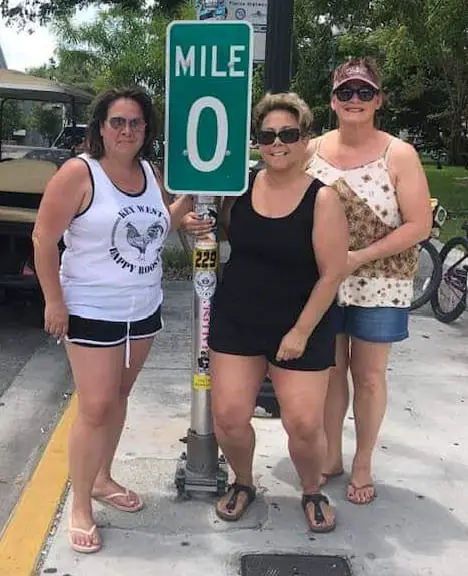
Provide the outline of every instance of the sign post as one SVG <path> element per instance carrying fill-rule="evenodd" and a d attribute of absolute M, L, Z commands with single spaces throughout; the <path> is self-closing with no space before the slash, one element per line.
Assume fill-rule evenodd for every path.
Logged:
<path fill-rule="evenodd" d="M 172 22 L 167 31 L 166 78 L 166 129 L 165 186 L 172 194 L 190 194 L 195 196 L 195 210 L 205 218 L 217 220 L 219 199 L 223 196 L 239 196 L 247 189 L 248 183 L 252 67 L 252 27 L 246 22 L 194 22 Z M 218 458 L 218 448 L 213 430 L 211 414 L 211 381 L 207 340 L 209 326 L 211 302 L 217 284 L 218 252 L 217 236 L 214 232 L 210 237 L 195 240 L 193 254 L 194 307 L 192 329 L 192 366 L 191 421 L 186 440 L 187 450 L 178 461 L 175 477 L 175 483 L 179 494 L 197 491 L 224 493 L 227 486 L 227 468 L 223 458 Z"/>

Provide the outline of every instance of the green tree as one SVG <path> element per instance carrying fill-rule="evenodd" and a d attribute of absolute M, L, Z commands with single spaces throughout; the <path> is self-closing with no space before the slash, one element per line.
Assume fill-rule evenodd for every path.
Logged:
<path fill-rule="evenodd" d="M 19 2 L 14 0 L 0 0 L 0 13 L 6 20 L 8 24 L 15 24 L 20 26 L 24 26 L 32 22 L 43 24 L 57 18 L 70 17 L 78 10 L 91 6 L 106 7 L 114 7 L 126 10 L 151 10 L 151 5 L 149 7 L 146 0 L 20 0 Z M 157 10 L 159 9 L 169 14 L 173 13 L 190 0 L 155 0 L 152 5 Z"/>
<path fill-rule="evenodd" d="M 189 19 L 194 17 L 193 6 L 185 2 L 179 2 L 178 8 L 168 5 L 164 8 L 174 10 L 171 17 L 161 8 L 155 6 L 152 10 L 142 9 L 124 9 L 115 7 L 102 11 L 93 22 L 75 26 L 69 18 L 57 18 L 53 26 L 58 41 L 57 62 L 50 63 L 46 71 L 58 80 L 76 85 L 94 93 L 109 88 L 133 86 L 137 85 L 145 87 L 153 97 L 161 126 L 163 118 L 165 75 L 165 41 L 166 29 L 172 18 Z"/>
<path fill-rule="evenodd" d="M 463 124 L 467 121 L 468 109 L 468 5 L 465 0 L 419 0 L 419 18 L 413 23 L 409 14 L 401 13 L 399 24 L 393 24 L 401 42 L 395 42 L 392 48 L 391 60 L 394 72 L 402 78 L 416 68 L 429 86 L 440 85 L 447 97 L 433 112 L 433 120 L 438 123 L 449 152 L 449 158 L 452 163 L 460 164 L 464 162 L 465 155 L 468 151 L 466 136 L 463 132 Z"/>
<path fill-rule="evenodd" d="M 295 47 L 295 74 L 290 87 L 302 96 L 310 106 L 314 115 L 314 130 L 319 133 L 328 127 L 330 120 L 329 106 L 330 94 L 330 76 L 335 54 L 335 47 L 333 39 L 331 26 L 324 18 L 320 18 L 317 14 L 311 10 L 312 6 L 309 0 L 296 0 L 295 6 L 294 23 Z"/>
<path fill-rule="evenodd" d="M 51 106 L 50 104 L 36 103 L 33 106 L 28 119 L 28 124 L 30 128 L 37 131 L 41 136 L 47 140 L 49 147 L 51 144 L 60 131 L 62 124 L 61 110 Z"/>
<path fill-rule="evenodd" d="M 17 101 L 11 100 L 7 100 L 3 106 L 2 129 L 1 138 L 5 140 L 10 140 L 12 137 L 15 130 L 24 128 L 24 121 L 22 109 Z"/>
<path fill-rule="evenodd" d="M 62 55 L 62 51 L 59 49 L 56 51 L 59 57 L 50 59 L 47 63 L 38 67 L 26 69 L 26 72 L 34 76 L 45 78 L 73 86 L 81 89 L 91 94 L 95 94 L 94 86 L 92 85 L 91 78 L 94 71 L 91 58 L 84 58 L 81 52 L 74 54 L 72 50 L 70 56 L 67 50 Z M 65 121 L 70 124 L 72 120 L 72 115 L 74 112 L 74 118 L 77 123 L 85 123 L 89 115 L 89 105 L 77 105 L 73 111 L 70 104 L 64 104 L 65 108 Z"/>
<path fill-rule="evenodd" d="M 92 54 L 89 54 L 80 50 L 63 50 L 61 47 L 57 48 L 55 57 L 50 59 L 47 63 L 37 67 L 28 69 L 27 73 L 36 76 L 46 78 L 70 85 L 83 90 L 87 92 L 94 93 L 95 91 L 91 80 L 94 74 L 96 61 L 92 58 Z"/>
<path fill-rule="evenodd" d="M 319 109 L 328 101 L 320 90 L 324 78 L 319 76 L 326 68 L 326 54 L 330 59 L 334 53 L 333 42 L 326 44 L 326 29 L 336 26 L 345 32 L 337 41 L 337 62 L 348 56 L 374 55 L 380 63 L 383 71 L 385 89 L 390 99 L 383 118 L 384 125 L 395 128 L 404 126 L 423 133 L 428 140 L 438 140 L 440 132 L 449 151 L 450 161 L 461 164 L 467 144 L 463 132 L 468 116 L 468 3 L 464 0 L 413 0 L 404 2 L 400 0 L 296 0 L 296 33 L 300 57 L 295 81 L 309 101 L 314 100 Z"/>

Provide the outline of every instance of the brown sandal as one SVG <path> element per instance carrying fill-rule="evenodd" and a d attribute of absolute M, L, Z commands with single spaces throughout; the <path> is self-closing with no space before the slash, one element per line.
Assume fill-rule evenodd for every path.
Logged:
<path fill-rule="evenodd" d="M 217 516 L 226 521 L 237 521 L 244 514 L 248 507 L 256 498 L 256 488 L 234 482 L 234 483 L 228 486 L 228 493 L 233 492 L 225 505 L 226 510 L 231 511 L 235 510 L 237 503 L 239 494 L 242 492 L 247 495 L 247 499 L 243 506 L 238 511 L 236 514 L 229 514 L 223 511 L 219 506 L 220 500 L 216 507 L 216 512 Z"/>
<path fill-rule="evenodd" d="M 310 530 L 315 533 L 329 533 L 336 529 L 336 522 L 334 519 L 332 524 L 328 525 L 325 524 L 326 520 L 321 507 L 322 502 L 329 506 L 329 500 L 323 493 L 318 493 L 314 494 L 303 494 L 301 502 Z M 314 505 L 314 520 L 316 525 L 312 524 L 307 513 L 307 507 L 310 503 Z"/>

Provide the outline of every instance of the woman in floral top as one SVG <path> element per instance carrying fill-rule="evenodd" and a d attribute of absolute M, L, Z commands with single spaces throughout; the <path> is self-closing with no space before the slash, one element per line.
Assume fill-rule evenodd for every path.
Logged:
<path fill-rule="evenodd" d="M 408 321 L 413 279 L 417 265 L 417 243 L 429 236 L 432 219 L 427 181 L 417 153 L 412 146 L 375 128 L 375 113 L 383 104 L 380 73 L 372 60 L 366 58 L 349 60 L 334 72 L 331 106 L 337 116 L 339 128 L 310 142 L 308 151 L 307 172 L 336 189 L 345 208 L 350 231 L 350 251 L 348 257 L 348 276 L 340 287 L 339 301 L 342 306 L 342 323 L 337 341 L 337 366 L 331 373 L 327 400 L 325 425 L 328 439 L 328 456 L 322 479 L 324 485 L 330 477 L 343 474 L 342 443 L 343 424 L 349 401 L 347 373 L 350 368 L 354 389 L 354 410 L 357 446 L 347 491 L 347 499 L 356 504 L 369 504 L 376 496 L 371 469 L 372 455 L 385 412 L 387 399 L 386 372 L 391 343 L 408 338 Z"/>

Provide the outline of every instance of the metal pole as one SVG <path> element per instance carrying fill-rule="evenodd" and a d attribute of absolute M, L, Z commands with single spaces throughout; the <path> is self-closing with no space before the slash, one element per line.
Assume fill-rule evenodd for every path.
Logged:
<path fill-rule="evenodd" d="M 226 492 L 228 477 L 227 465 L 223 456 L 218 457 L 218 447 L 213 430 L 211 411 L 211 380 L 209 360 L 208 336 L 212 299 L 216 290 L 219 255 L 219 248 L 216 230 L 219 207 L 219 199 L 212 196 L 197 196 L 195 202 L 195 211 L 205 219 L 211 218 L 215 220 L 214 232 L 207 238 L 195 240 L 193 252 L 193 279 L 192 362 L 191 422 L 187 437 L 183 439 L 187 444 L 187 452 L 183 453 L 177 464 L 175 482 L 179 495 L 198 491 L 213 492 L 220 495 Z M 195 8 L 216 8 L 219 4 L 216 0 L 194 1 Z"/>
<path fill-rule="evenodd" d="M 343 32 L 342 33 L 342 29 L 332 24 L 331 29 L 331 47 L 330 70 L 330 75 L 332 75 L 335 69 L 337 61 L 338 48 L 339 38 Z M 328 128 L 330 132 L 335 126 L 334 125 L 335 115 L 330 105 L 329 109 Z"/>
<path fill-rule="evenodd" d="M 76 102 L 74 98 L 72 98 L 71 100 L 72 134 L 72 138 L 71 155 L 73 158 L 76 154 L 76 149 L 77 141 L 76 143 L 77 137 L 76 139 L 77 134 L 76 125 Z"/>
<path fill-rule="evenodd" d="M 212 232 L 207 239 L 196 239 L 193 252 L 193 289 L 192 345 L 191 425 L 184 440 L 187 444 L 187 453 L 182 454 L 177 466 L 175 482 L 179 495 L 195 491 L 214 492 L 221 495 L 226 490 L 228 478 L 227 466 L 223 457 L 218 458 L 218 447 L 213 430 L 211 411 L 211 381 L 209 360 L 208 337 L 212 298 L 216 289 L 218 264 L 218 246 L 216 232 Z M 195 211 L 205 219 L 212 218 L 217 221 L 219 201 L 211 196 L 197 196 L 195 203 Z"/>
<path fill-rule="evenodd" d="M 0 163 L 2 160 L 2 150 L 3 130 L 3 117 L 4 105 L 6 101 L 6 99 L 1 99 L 0 102 Z"/>
<path fill-rule="evenodd" d="M 292 66 L 293 11 L 294 5 L 294 0 L 269 0 L 268 5 L 266 45 L 265 70 L 265 78 L 264 82 L 265 92 L 269 91 L 275 93 L 287 91 L 290 83 Z"/>

